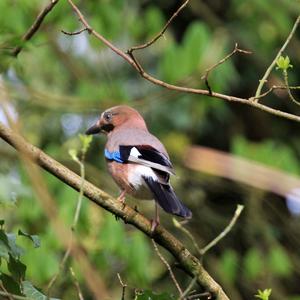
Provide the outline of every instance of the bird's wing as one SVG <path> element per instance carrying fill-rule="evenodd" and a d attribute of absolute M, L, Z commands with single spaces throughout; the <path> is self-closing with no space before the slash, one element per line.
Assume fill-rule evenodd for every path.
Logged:
<path fill-rule="evenodd" d="M 151 146 L 147 145 L 120 145 L 119 147 L 120 155 L 123 161 L 133 162 L 136 163 L 153 168 L 153 169 L 168 173 L 169 174 L 175 174 L 173 167 L 168 157 Z"/>

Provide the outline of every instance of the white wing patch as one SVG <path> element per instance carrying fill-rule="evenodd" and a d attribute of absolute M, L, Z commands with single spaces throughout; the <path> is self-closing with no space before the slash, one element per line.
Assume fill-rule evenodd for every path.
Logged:
<path fill-rule="evenodd" d="M 133 187 L 137 190 L 143 185 L 145 185 L 145 180 L 144 182 L 143 176 L 150 177 L 154 180 L 158 182 L 158 178 L 154 171 L 149 167 L 141 165 L 136 165 L 135 167 L 131 169 L 128 175 L 128 180 Z"/>
<path fill-rule="evenodd" d="M 130 152 L 130 155 L 137 158 L 140 156 L 141 156 L 141 154 L 136 147 L 133 147 Z"/>

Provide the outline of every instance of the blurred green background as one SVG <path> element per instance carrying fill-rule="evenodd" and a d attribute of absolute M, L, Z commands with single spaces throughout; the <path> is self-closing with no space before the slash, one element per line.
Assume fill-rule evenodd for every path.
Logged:
<path fill-rule="evenodd" d="M 287 207 L 286 198 L 270 189 L 260 190 L 223 177 L 190 170 L 185 164 L 185 153 L 190 145 L 200 145 L 228 152 L 233 158 L 242 157 L 258 162 L 283 173 L 298 177 L 300 173 L 299 124 L 279 118 L 249 107 L 203 96 L 178 93 L 154 85 L 142 79 L 126 62 L 85 32 L 76 36 L 65 36 L 60 30 L 75 31 L 81 28 L 67 1 L 61 0 L 47 17 L 38 33 L 28 43 L 16 59 L 9 52 L 20 43 L 20 38 L 31 25 L 39 12 L 49 2 L 38 0 L 0 0 L 0 122 L 8 123 L 2 108 L 5 104 L 13 119 L 18 122 L 22 135 L 33 144 L 78 173 L 78 167 L 68 154 L 69 148 L 78 148 L 78 134 L 83 133 L 105 108 L 122 103 L 133 106 L 143 114 L 150 130 L 164 142 L 175 165 L 177 176 L 172 181 L 178 194 L 193 211 L 193 218 L 186 226 L 203 247 L 225 228 L 232 216 L 238 203 L 246 205 L 242 215 L 228 236 L 206 254 L 203 260 L 204 266 L 223 287 L 232 300 L 253 299 L 257 289 L 273 288 L 271 299 L 300 300 L 300 221 L 299 208 L 300 196 Z M 210 74 L 209 81 L 213 91 L 246 98 L 254 95 L 258 82 L 288 35 L 300 10 L 300 2 L 296 0 L 214 0 L 208 1 L 192 0 L 174 21 L 162 38 L 149 48 L 135 53 L 148 72 L 167 82 L 198 88 L 206 88 L 200 77 L 207 68 L 233 50 L 236 41 L 242 49 L 253 51 L 252 55 L 237 54 Z M 129 286 L 177 295 L 176 288 L 154 250 L 151 241 L 134 228 L 123 223 L 85 199 L 80 217 L 77 235 L 85 248 L 91 261 L 103 279 L 112 299 L 121 299 L 121 287 L 116 274 L 120 273 Z M 57 271 L 64 251 L 36 198 L 27 175 L 14 150 L 0 140 L 0 218 L 5 220 L 5 227 L 8 232 L 17 232 L 19 228 L 31 234 L 39 234 L 42 246 L 36 250 L 28 243 L 20 240 L 26 251 L 21 260 L 27 265 L 26 278 L 43 290 Z M 94 28 L 123 50 L 146 41 L 159 31 L 179 5 L 178 1 L 99 0 L 95 1 L 76 1 L 87 19 Z M 95 137 L 86 157 L 87 179 L 114 196 L 118 191 L 105 169 L 103 154 L 104 137 Z M 43 173 L 50 191 L 57 202 L 60 217 L 69 225 L 72 221 L 78 194 L 49 174 Z M 299 85 L 300 35 L 298 30 L 286 51 L 294 67 L 288 72 L 291 85 Z M 269 95 L 261 101 L 270 106 L 299 115 L 299 107 L 289 100 L 286 92 L 280 91 Z M 60 276 L 52 290 L 51 296 L 64 299 L 76 299 L 76 292 L 70 275 Z M 161 212 L 162 223 L 196 253 L 189 238 L 173 226 L 171 216 Z M 151 219 L 154 211 L 154 205 L 129 199 L 129 203 Z M 176 265 L 172 257 L 163 252 L 173 267 L 177 278 L 184 289 L 191 281 Z M 93 299 L 76 262 L 69 262 L 75 269 L 86 300 Z M 283 84 L 281 73 L 274 70 L 267 85 Z M 270 178 L 272 187 L 282 183 L 275 178 Z M 4 262 L 0 267 L 0 273 L 5 271 Z M 126 297 L 132 299 L 132 288 Z"/>

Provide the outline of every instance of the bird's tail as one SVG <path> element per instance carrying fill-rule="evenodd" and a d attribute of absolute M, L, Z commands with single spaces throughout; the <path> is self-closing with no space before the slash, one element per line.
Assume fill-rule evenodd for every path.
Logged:
<path fill-rule="evenodd" d="M 144 179 L 149 188 L 153 194 L 153 195 L 155 199 L 158 203 L 166 212 L 185 218 L 190 218 L 192 217 L 192 213 L 181 201 L 176 195 L 173 189 L 170 185 L 166 184 L 162 184 L 154 180 L 150 177 L 144 177 Z"/>

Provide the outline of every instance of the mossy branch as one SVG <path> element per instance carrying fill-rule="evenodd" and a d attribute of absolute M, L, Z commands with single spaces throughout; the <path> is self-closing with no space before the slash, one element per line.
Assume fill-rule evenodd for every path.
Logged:
<path fill-rule="evenodd" d="M 227 300 L 229 299 L 221 287 L 208 273 L 203 267 L 200 261 L 194 256 L 190 252 L 186 247 L 161 225 L 157 226 L 154 232 L 151 231 L 151 222 L 145 217 L 129 206 L 119 202 L 114 198 L 108 194 L 87 181 L 82 185 L 81 177 L 76 174 L 45 153 L 40 149 L 27 142 L 19 135 L 7 127 L 0 123 L 0 137 L 22 154 L 26 156 L 36 164 L 55 176 L 60 180 L 79 192 L 82 187 L 83 193 L 89 200 L 120 218 L 125 222 L 131 224 L 148 236 L 172 254 L 181 266 L 184 271 L 192 277 L 196 277 L 199 284 L 216 299 L 221 300 Z"/>

